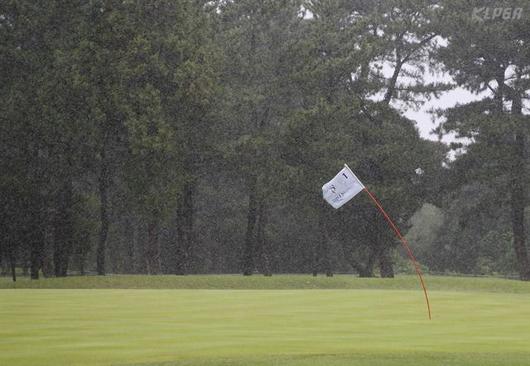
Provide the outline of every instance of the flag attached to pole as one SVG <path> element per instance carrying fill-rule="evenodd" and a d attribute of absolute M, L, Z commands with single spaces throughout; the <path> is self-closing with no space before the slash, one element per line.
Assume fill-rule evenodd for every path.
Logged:
<path fill-rule="evenodd" d="M 424 293 L 428 312 L 429 319 L 431 319 L 431 314 L 430 303 L 420 267 L 410 248 L 406 239 L 401 233 L 384 209 L 373 193 L 370 192 L 354 174 L 349 167 L 345 164 L 343 169 L 331 180 L 322 187 L 323 197 L 328 203 L 336 209 L 341 207 L 359 193 L 364 190 L 377 207 L 396 235 L 401 242 L 414 266 Z"/>
<path fill-rule="evenodd" d="M 342 206 L 365 188 L 364 186 L 347 165 L 345 164 L 344 168 L 331 180 L 322 186 L 323 197 L 328 203 L 336 209 L 340 208 Z"/>

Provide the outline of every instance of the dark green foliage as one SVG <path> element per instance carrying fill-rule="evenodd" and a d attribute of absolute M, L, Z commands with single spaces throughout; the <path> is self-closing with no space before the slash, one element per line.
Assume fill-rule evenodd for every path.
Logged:
<path fill-rule="evenodd" d="M 530 120 L 523 112 L 523 102 L 528 96 L 529 82 L 529 19 L 525 16 L 507 21 L 493 19 L 478 21 L 469 16 L 475 7 L 488 6 L 518 8 L 528 11 L 527 3 L 522 1 L 506 2 L 472 2 L 446 1 L 443 8 L 444 24 L 440 25 L 440 33 L 449 40 L 447 45 L 437 50 L 437 57 L 459 85 L 475 92 L 489 91 L 489 95 L 480 100 L 443 111 L 447 121 L 440 126 L 440 132 L 455 132 L 460 136 L 474 139 L 467 149 L 467 153 L 454 162 L 452 172 L 453 190 L 462 192 L 479 190 L 490 194 L 476 194 L 472 204 L 466 194 L 454 202 L 464 203 L 461 198 L 476 207 L 474 216 L 465 210 L 459 210 L 458 218 L 461 228 L 469 230 L 471 238 L 466 241 L 479 245 L 482 237 L 506 237 L 507 226 L 511 226 L 511 234 L 519 275 L 522 280 L 530 280 L 530 264 L 528 260 L 525 209 L 528 205 L 528 154 L 527 150 Z M 494 209 L 498 230 L 494 233 L 477 229 L 489 222 L 480 216 Z M 475 253 L 471 257 L 477 259 L 482 248 L 471 249 L 468 244 L 459 254 L 467 257 L 465 250 Z M 455 224 L 450 224 L 449 231 L 455 231 Z M 467 270 L 475 270 L 475 265 L 470 265 Z M 501 217 L 511 217 L 503 221 Z"/>
<path fill-rule="evenodd" d="M 39 2 L 3 1 L 0 6 L 0 100 L 0 181 L 1 213 L 0 262 L 4 274 L 19 266 L 34 278 L 81 273 L 167 273 L 176 274 L 233 272 L 270 274 L 279 272 L 320 273 L 352 272 L 364 277 L 394 277 L 394 261 L 403 269 L 397 242 L 386 222 L 364 194 L 337 211 L 323 203 L 320 187 L 347 163 L 382 202 L 403 232 L 407 231 L 421 261 L 432 271 L 511 274 L 517 262 L 521 279 L 527 279 L 526 236 L 528 117 L 523 106 L 528 94 L 528 19 L 478 22 L 471 19 L 473 6 L 486 6 L 479 2 L 407 0 L 361 1 L 330 0 L 142 1 Z M 491 90 L 491 97 L 440 112 L 446 119 L 437 131 L 474 139 L 464 154 L 448 162 L 448 145 L 422 139 L 412 121 L 402 115 L 401 108 L 414 107 L 455 85 L 427 82 L 423 76 L 428 65 L 451 73 L 457 85 L 473 91 Z M 525 6 L 524 2 L 506 2 L 506 6 Z"/>

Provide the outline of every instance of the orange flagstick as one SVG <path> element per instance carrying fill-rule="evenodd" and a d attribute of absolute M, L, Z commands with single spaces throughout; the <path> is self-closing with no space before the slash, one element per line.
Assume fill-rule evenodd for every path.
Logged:
<path fill-rule="evenodd" d="M 418 263 L 411 250 L 406 239 L 402 235 L 397 227 L 390 218 L 374 195 L 364 186 L 364 190 L 369 196 L 383 215 L 386 220 L 397 236 L 400 240 L 415 268 L 416 272 L 418 276 L 423 290 L 426 302 L 428 313 L 429 320 L 431 320 L 431 310 L 428 296 L 426 287 L 423 278 L 421 270 Z"/>
<path fill-rule="evenodd" d="M 426 288 L 419 265 L 410 248 L 407 241 L 385 211 L 382 206 L 376 198 L 362 183 L 348 166 L 346 163 L 344 167 L 333 179 L 322 186 L 323 197 L 333 208 L 337 209 L 341 207 L 345 204 L 361 191 L 365 191 L 375 204 L 400 240 L 414 266 L 422 287 L 425 297 L 429 318 L 431 321 L 431 312 L 429 300 Z"/>

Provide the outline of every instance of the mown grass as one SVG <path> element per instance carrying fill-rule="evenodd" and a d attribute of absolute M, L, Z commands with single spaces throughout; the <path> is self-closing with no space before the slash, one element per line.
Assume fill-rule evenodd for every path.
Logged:
<path fill-rule="evenodd" d="M 266 277 L 258 275 L 251 276 L 231 275 L 196 275 L 182 276 L 162 275 L 156 276 L 134 275 L 111 275 L 107 276 L 77 276 L 62 278 L 50 278 L 38 280 L 31 280 L 26 277 L 21 277 L 15 283 L 6 277 L 0 278 L 0 287 L 5 289 L 14 288 L 22 289 L 27 288 L 58 289 L 272 289 L 395 289 L 414 290 L 420 288 L 416 275 L 400 275 L 393 279 L 373 278 L 360 278 L 349 275 L 336 275 L 331 277 L 304 275 L 275 275 L 271 277 Z M 468 277 L 426 276 L 426 283 L 429 290 L 458 291 L 474 291 L 524 293 L 530 294 L 530 282 L 487 277 Z"/>
<path fill-rule="evenodd" d="M 137 276 L 79 277 L 16 282 L 17 289 L 0 289 L 0 365 L 32 366 L 71 365 L 169 366 L 260 365 L 311 366 L 381 365 L 385 366 L 446 365 L 457 366 L 530 365 L 530 285 L 516 281 L 482 278 L 427 277 L 433 311 L 433 321 L 427 319 L 422 293 L 414 276 L 400 276 L 394 280 L 360 279 L 349 276 L 319 277 L 287 275 L 268 278 L 257 276 L 246 278 L 238 276 Z M 1 287 L 11 286 L 8 280 L 1 280 Z M 20 288 L 39 285 L 43 289 Z"/>
<path fill-rule="evenodd" d="M 230 359 L 200 360 L 154 363 L 130 364 L 119 366 L 246 366 L 250 365 L 257 366 L 285 365 L 292 366 L 404 366 L 451 366 L 455 365 L 470 366 L 496 366 L 500 365 L 523 366 L 529 365 L 529 356 L 525 354 L 512 354 L 508 355 L 501 353 L 469 353 L 465 354 L 449 353 L 390 353 L 386 354 L 376 353 L 343 354 L 323 355 L 281 356 L 256 357 L 250 358 Z"/>

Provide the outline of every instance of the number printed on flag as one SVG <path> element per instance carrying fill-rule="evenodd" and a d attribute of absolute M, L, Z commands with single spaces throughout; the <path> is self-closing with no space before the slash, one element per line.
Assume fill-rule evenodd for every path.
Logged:
<path fill-rule="evenodd" d="M 346 165 L 334 178 L 322 187 L 323 196 L 326 201 L 335 208 L 339 208 L 364 189 L 364 185 L 359 180 Z"/>

